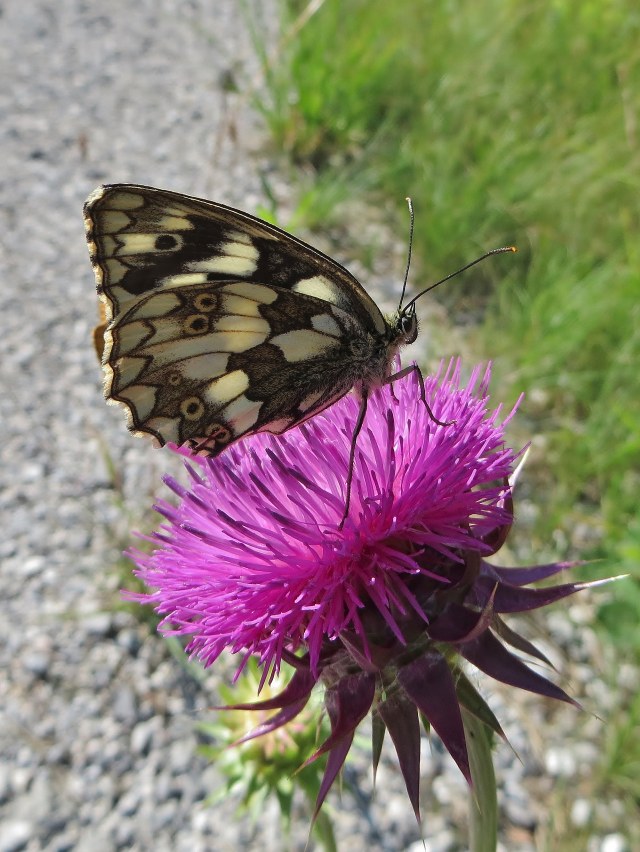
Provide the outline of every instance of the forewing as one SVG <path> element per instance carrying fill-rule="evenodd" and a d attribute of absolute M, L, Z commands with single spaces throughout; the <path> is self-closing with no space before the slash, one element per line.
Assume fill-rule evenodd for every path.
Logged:
<path fill-rule="evenodd" d="M 385 322 L 375 303 L 352 275 L 332 259 L 291 235 L 244 212 L 216 203 L 149 187 L 123 184 L 101 186 L 88 198 L 85 209 L 87 235 L 99 293 L 106 302 L 108 319 L 112 320 L 130 309 L 140 298 L 159 291 L 198 284 L 237 280 L 268 284 L 321 299 L 342 309 L 365 330 L 375 334 L 385 334 Z"/>

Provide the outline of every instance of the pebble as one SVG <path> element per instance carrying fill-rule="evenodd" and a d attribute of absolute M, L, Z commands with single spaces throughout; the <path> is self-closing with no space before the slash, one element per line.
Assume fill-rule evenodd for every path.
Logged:
<path fill-rule="evenodd" d="M 50 661 L 48 656 L 42 653 L 33 652 L 31 653 L 26 653 L 23 657 L 22 662 L 26 671 L 40 678 L 44 678 L 49 670 Z"/>
<path fill-rule="evenodd" d="M 117 689 L 112 706 L 114 718 L 128 727 L 135 723 L 138 717 L 138 704 L 137 697 L 134 691 L 130 686 L 125 685 Z"/>
<path fill-rule="evenodd" d="M 139 755 L 148 754 L 154 739 L 158 734 L 160 723 L 159 717 L 154 717 L 144 722 L 140 722 L 133 728 L 131 736 L 131 751 L 135 754 Z"/>
<path fill-rule="evenodd" d="M 12 788 L 9 768 L 6 766 L 0 765 L 0 805 L 8 801 L 13 792 Z"/>
<path fill-rule="evenodd" d="M 2 831 L 0 835 L 0 852 L 19 852 L 26 848 L 34 832 L 34 827 L 31 823 L 24 820 L 6 820 L 2 826 Z"/>

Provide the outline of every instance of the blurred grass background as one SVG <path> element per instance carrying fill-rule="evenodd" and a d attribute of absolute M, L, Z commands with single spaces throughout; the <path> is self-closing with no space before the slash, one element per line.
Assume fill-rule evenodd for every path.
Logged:
<path fill-rule="evenodd" d="M 322 230 L 344 217 L 354 196 L 375 208 L 397 202 L 397 217 L 388 226 L 404 237 L 406 229 L 405 195 L 412 195 L 417 215 L 414 248 L 419 262 L 411 284 L 423 287 L 493 246 L 515 243 L 520 253 L 483 266 L 423 299 L 421 311 L 428 314 L 430 298 L 444 303 L 453 323 L 464 316 L 465 358 L 494 359 L 493 398 L 513 402 L 522 389 L 528 394 L 520 416 L 524 441 L 533 436 L 533 460 L 525 472 L 533 520 L 527 532 L 535 558 L 582 558 L 603 560 L 583 570 L 591 577 L 630 572 L 634 577 L 603 594 L 598 623 L 621 659 L 640 664 L 640 520 L 636 509 L 640 487 L 640 147 L 640 6 L 632 0 L 527 0 L 401 0 L 393 5 L 383 0 L 282 0 L 281 40 L 274 44 L 272 27 L 253 12 L 250 21 L 268 84 L 258 103 L 277 149 L 288 154 L 301 173 L 298 214 L 306 227 Z M 640 697 L 617 720 L 609 720 L 601 777 L 594 778 L 594 788 L 615 790 L 636 819 L 640 802 Z"/>

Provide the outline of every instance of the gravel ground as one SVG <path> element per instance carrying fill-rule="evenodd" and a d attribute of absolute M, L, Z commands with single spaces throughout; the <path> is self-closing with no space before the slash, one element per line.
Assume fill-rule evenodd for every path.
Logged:
<path fill-rule="evenodd" d="M 165 643 L 127 612 L 118 609 L 118 560 L 132 525 L 139 526 L 170 462 L 167 455 L 126 434 L 122 412 L 105 407 L 90 335 L 96 313 L 95 294 L 83 234 L 81 209 L 84 198 L 99 182 L 134 181 L 215 198 L 252 211 L 262 201 L 260 170 L 279 176 L 261 147 L 264 140 L 256 120 L 237 97 L 224 91 L 224 80 L 256 81 L 257 69 L 238 7 L 232 0 L 147 0 L 96 4 L 86 0 L 9 0 L 0 5 L 1 116 L 0 204 L 1 392 L 1 580 L 5 611 L 0 628 L 0 852 L 27 850 L 283 850 L 276 812 L 268 808 L 256 830 L 236 814 L 233 799 L 209 807 L 204 799 L 221 784 L 215 769 L 196 753 L 194 726 L 215 699 L 215 679 L 198 683 L 169 655 Z M 594 816 L 590 801 L 580 799 L 578 781 L 588 776 L 601 748 L 602 726 L 587 719 L 579 741 L 567 741 L 577 714 L 525 697 L 516 701 L 497 692 L 493 700 L 523 763 L 504 747 L 498 751 L 504 850 L 531 850 L 554 784 L 576 783 L 576 803 L 566 818 L 579 827 Z M 423 849 L 393 758 L 383 761 L 374 802 L 364 752 L 348 771 L 361 790 L 361 798 L 333 795 L 342 850 Z M 436 744 L 425 751 L 424 830 L 430 852 L 464 850 L 465 793 L 461 779 Z M 552 617 L 553 638 L 572 662 L 570 677 L 574 691 L 605 715 L 611 695 L 587 665 L 600 652 L 591 632 L 570 627 L 590 617 L 583 602 Z M 619 852 L 627 848 L 613 821 L 610 836 L 592 840 L 589 849 Z M 292 848 L 304 849 L 307 823 L 300 817 L 293 830 Z"/>

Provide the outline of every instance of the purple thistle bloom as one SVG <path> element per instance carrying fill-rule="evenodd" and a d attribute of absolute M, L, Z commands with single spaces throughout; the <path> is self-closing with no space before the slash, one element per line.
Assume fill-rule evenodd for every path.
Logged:
<path fill-rule="evenodd" d="M 165 480 L 181 500 L 176 508 L 163 501 L 156 508 L 168 521 L 151 538 L 157 547 L 150 555 L 134 552 L 138 575 L 153 592 L 135 598 L 153 605 L 162 618 L 161 631 L 192 636 L 186 650 L 210 666 L 224 650 L 260 658 L 264 681 L 286 659 L 297 671 L 279 697 L 240 708 L 278 711 L 249 736 L 254 737 L 287 723 L 305 706 L 315 682 L 322 680 L 332 733 L 310 760 L 329 751 L 318 809 L 342 765 L 359 722 L 373 707 L 374 761 L 376 765 L 385 729 L 394 742 L 414 810 L 418 813 L 419 710 L 437 732 L 469 782 L 471 777 L 460 704 L 501 735 L 497 720 L 460 668 L 460 657 L 500 681 L 564 701 L 572 701 L 561 689 L 527 667 L 502 642 L 544 660 L 543 654 L 504 625 L 500 614 L 534 609 L 571 594 L 583 586 L 571 583 L 544 589 L 523 588 L 568 566 L 559 563 L 525 569 L 492 567 L 485 559 L 501 547 L 511 526 L 513 511 L 509 482 L 518 454 L 504 445 L 504 429 L 514 412 L 487 411 L 490 369 L 475 369 L 466 387 L 460 387 L 460 364 L 452 362 L 447 370 L 425 380 L 427 399 L 435 417 L 449 425 L 435 424 L 423 405 L 414 373 L 378 391 L 370 398 L 365 424 L 358 438 L 349 515 L 341 529 L 350 445 L 358 403 L 348 396 L 299 428 L 278 437 L 264 434 L 247 438 L 215 460 L 189 456 L 190 487 Z"/>

